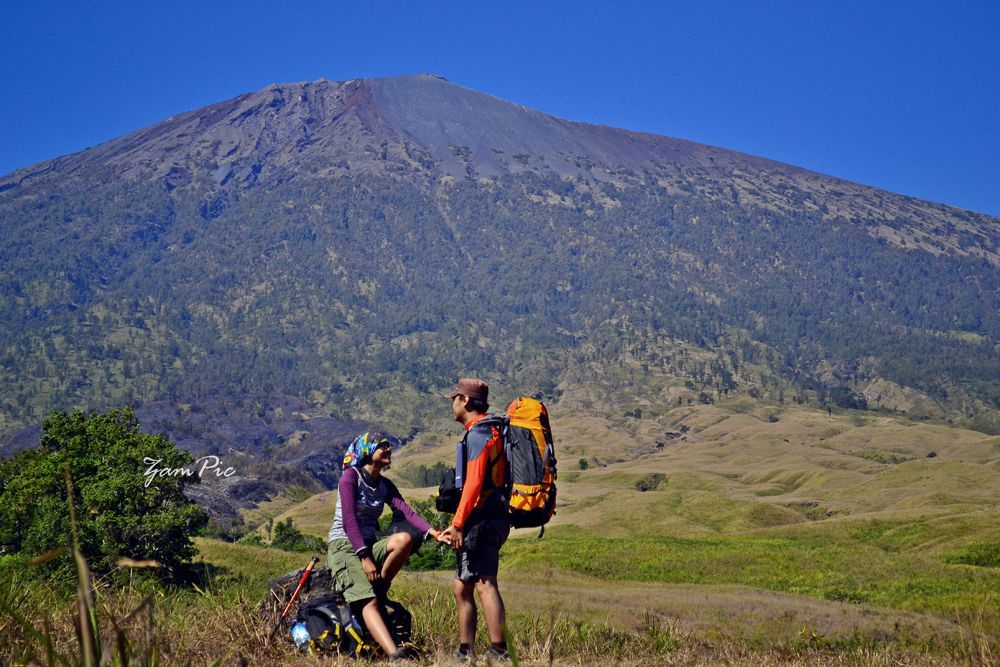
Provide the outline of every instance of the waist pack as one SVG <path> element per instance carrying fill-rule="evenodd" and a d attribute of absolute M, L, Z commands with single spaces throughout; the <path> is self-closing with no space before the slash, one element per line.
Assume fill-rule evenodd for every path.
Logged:
<path fill-rule="evenodd" d="M 511 402 L 503 416 L 489 418 L 496 421 L 503 441 L 506 461 L 506 483 L 502 492 L 506 500 L 510 525 L 515 528 L 540 527 L 548 523 L 555 511 L 557 469 L 552 434 L 547 410 L 543 403 L 531 397 L 520 397 Z M 456 485 L 456 469 L 450 469 L 442 479 L 435 504 L 439 512 L 456 513 L 460 501 L 462 489 Z"/>
<path fill-rule="evenodd" d="M 460 501 L 462 489 L 456 486 L 456 468 L 452 468 L 444 473 L 438 491 L 438 495 L 435 501 L 436 509 L 441 512 L 454 514 L 457 511 Z"/>

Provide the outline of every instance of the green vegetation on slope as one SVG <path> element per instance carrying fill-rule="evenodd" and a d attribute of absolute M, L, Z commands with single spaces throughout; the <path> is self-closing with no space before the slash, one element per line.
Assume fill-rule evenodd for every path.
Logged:
<path fill-rule="evenodd" d="M 87 407 L 172 397 L 188 402 L 210 396 L 244 396 L 249 403 L 277 392 L 311 398 L 322 410 L 382 419 L 406 432 L 414 417 L 397 403 L 400 395 L 426 409 L 435 390 L 461 374 L 480 373 L 502 388 L 529 388 L 550 396 L 568 367 L 592 366 L 603 373 L 631 360 L 646 370 L 673 370 L 714 399 L 748 387 L 767 397 L 809 395 L 822 403 L 852 405 L 864 383 L 880 378 L 918 390 L 939 408 L 963 404 L 977 413 L 1000 405 L 998 270 L 982 259 L 901 248 L 870 235 L 864 220 L 832 225 L 820 211 L 780 212 L 649 182 L 640 174 L 622 174 L 622 184 L 604 185 L 542 173 L 440 182 L 357 175 L 330 181 L 300 178 L 244 190 L 222 187 L 202 175 L 173 190 L 154 182 L 124 184 L 111 172 L 98 169 L 86 181 L 61 183 L 41 198 L 8 195 L 0 204 L 3 219 L 18 221 L 19 235 L 0 252 L 0 262 L 13 278 L 0 286 L 4 424 L 28 424 L 52 408 Z M 698 360 L 681 353 L 682 343 L 710 354 Z M 548 192 L 558 193 L 568 204 L 549 204 Z"/>

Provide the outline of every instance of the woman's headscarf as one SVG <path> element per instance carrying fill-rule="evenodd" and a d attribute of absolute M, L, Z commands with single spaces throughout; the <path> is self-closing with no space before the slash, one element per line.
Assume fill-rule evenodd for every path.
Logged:
<path fill-rule="evenodd" d="M 376 432 L 367 432 L 357 437 L 346 450 L 343 460 L 343 469 L 347 469 L 351 467 L 359 467 L 364 464 L 375 451 L 379 447 L 390 442 L 383 434 Z"/>

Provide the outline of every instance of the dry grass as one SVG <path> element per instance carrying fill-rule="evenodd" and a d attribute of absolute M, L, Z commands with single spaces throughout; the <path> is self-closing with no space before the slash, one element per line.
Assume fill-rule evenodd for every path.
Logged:
<path fill-rule="evenodd" d="M 996 644 L 975 631 L 974 623 L 959 632 L 959 639 L 951 648 L 939 653 L 864 638 L 835 644 L 807 625 L 787 644 L 763 645 L 755 638 L 721 634 L 717 628 L 688 628 L 672 617 L 642 611 L 643 599 L 658 604 L 669 597 L 679 606 L 696 605 L 703 593 L 694 587 L 677 591 L 628 588 L 619 592 L 632 598 L 627 625 L 581 619 L 571 606 L 615 603 L 599 594 L 583 602 L 573 596 L 573 588 L 591 594 L 586 582 L 557 579 L 547 583 L 540 597 L 531 583 L 516 583 L 505 588 L 510 610 L 509 625 L 523 665 L 756 665 L 770 667 L 801 665 L 907 665 L 920 666 L 957 665 L 982 666 L 995 664 Z M 151 595 L 142 584 L 113 585 L 106 579 L 96 581 L 94 606 L 102 622 L 100 636 L 106 655 L 114 650 L 115 635 L 107 619 L 116 619 L 137 659 L 128 664 L 316 665 L 316 659 L 298 655 L 283 636 L 269 641 L 270 623 L 259 616 L 255 582 L 231 574 L 223 576 L 230 581 L 200 589 L 166 590 Z M 455 629 L 454 607 L 445 585 L 447 575 L 410 575 L 401 581 L 396 594 L 414 614 L 417 641 L 426 653 L 421 665 L 449 665 Z M 42 627 L 47 621 L 54 639 L 50 655 L 65 657 L 65 664 L 82 664 L 73 629 L 74 602 L 45 587 L 33 587 L 30 596 L 36 604 L 32 621 Z M 0 635 L 0 654 L 13 664 L 53 664 L 43 647 L 7 626 Z M 781 608 L 781 600 L 756 597 L 745 599 L 733 590 L 707 593 L 744 601 L 752 615 L 754 605 Z M 323 659 L 323 664 L 340 665 L 357 664 L 347 659 Z M 533 611 L 530 600 L 549 606 L 547 610 Z M 230 546 L 211 545 L 220 554 Z M 128 617 L 128 611 L 139 608 L 141 613 Z"/>

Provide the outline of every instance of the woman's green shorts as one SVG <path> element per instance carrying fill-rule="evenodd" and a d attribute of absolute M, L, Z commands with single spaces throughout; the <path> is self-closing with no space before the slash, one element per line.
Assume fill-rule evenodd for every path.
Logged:
<path fill-rule="evenodd" d="M 347 539 L 341 538 L 332 541 L 328 544 L 327 563 L 335 590 L 343 594 L 345 599 L 349 603 L 357 602 L 375 597 L 374 589 L 365 574 L 360 560 Z M 389 536 L 377 541 L 371 548 L 372 556 L 380 570 L 387 556 Z"/>

